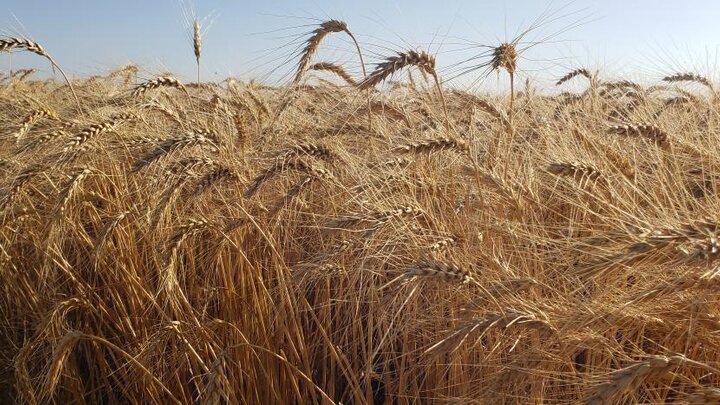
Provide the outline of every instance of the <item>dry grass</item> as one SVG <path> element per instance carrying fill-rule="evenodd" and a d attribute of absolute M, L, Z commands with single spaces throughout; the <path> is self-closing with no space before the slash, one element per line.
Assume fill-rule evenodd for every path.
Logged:
<path fill-rule="evenodd" d="M 718 402 L 720 347 L 719 194 L 720 113 L 714 92 L 682 90 L 677 83 L 689 81 L 711 88 L 710 82 L 694 74 L 669 75 L 660 89 L 620 80 L 599 82 L 583 68 L 570 73 L 560 83 L 582 75 L 592 82 L 585 93 L 551 96 L 524 93 L 513 110 L 499 109 L 504 97 L 444 90 L 431 55 L 413 50 L 387 58 L 369 75 L 347 85 L 273 87 L 239 82 L 187 87 L 168 75 L 134 86 L 137 68 L 131 65 L 105 76 L 73 82 L 85 114 L 69 102 L 68 84 L 26 78 L 0 81 L 0 309 L 0 401 L 24 403 L 340 403 L 349 404 L 432 403 L 678 403 L 709 404 Z M 386 91 L 374 87 L 410 65 L 433 77 L 441 99 L 412 85 Z M 490 54 L 492 67 L 517 73 L 517 56 L 501 45 Z M 342 65 L 309 62 L 314 53 L 307 48 L 297 68 L 298 80 L 310 69 L 342 74 Z M 326 34 L 347 29 L 343 22 L 319 27 L 305 45 L 315 49 Z M 11 45 L 33 51 L 33 42 Z M 374 114 L 371 128 L 364 113 Z"/>

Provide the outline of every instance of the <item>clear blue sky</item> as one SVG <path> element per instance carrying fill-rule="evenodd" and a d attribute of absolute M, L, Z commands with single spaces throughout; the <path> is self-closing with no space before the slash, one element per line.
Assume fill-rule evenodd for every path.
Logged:
<path fill-rule="evenodd" d="M 331 18 L 344 19 L 358 38 L 369 62 L 377 61 L 379 56 L 391 54 L 391 50 L 418 48 L 436 53 L 441 76 L 452 77 L 454 64 L 477 51 L 465 49 L 473 43 L 496 45 L 526 28 L 549 7 L 559 15 L 572 14 L 557 21 L 547 22 L 527 36 L 528 40 L 546 39 L 546 35 L 559 34 L 525 53 L 520 63 L 521 77 L 529 76 L 540 83 L 548 83 L 571 68 L 582 66 L 600 69 L 604 76 L 623 76 L 631 79 L 654 80 L 671 71 L 693 70 L 713 77 L 720 38 L 720 2 L 686 0 L 681 3 L 655 0 L 566 1 L 562 2 L 482 0 L 436 1 L 425 0 L 309 1 L 270 0 L 261 1 L 197 0 L 191 3 L 174 0 L 119 1 L 101 0 L 4 0 L 0 3 L 2 32 L 7 35 L 25 34 L 41 43 L 72 76 L 84 76 L 105 72 L 129 62 L 141 65 L 141 76 L 148 78 L 168 70 L 187 80 L 194 78 L 195 67 L 189 31 L 182 13 L 191 6 L 199 17 L 210 15 L 204 37 L 202 71 L 204 80 L 221 80 L 232 75 L 276 82 L 292 69 L 296 59 L 291 56 L 300 39 L 305 38 L 314 23 Z M 316 59 L 344 63 L 357 73 L 359 65 L 346 38 L 337 34 L 325 44 Z M 49 68 L 34 57 L 15 53 L 12 60 L 13 68 L 39 67 L 48 72 Z M 9 57 L 4 53 L 0 58 L 0 68 L 7 70 L 10 65 Z M 495 75 L 490 75 L 486 81 L 497 82 Z"/>

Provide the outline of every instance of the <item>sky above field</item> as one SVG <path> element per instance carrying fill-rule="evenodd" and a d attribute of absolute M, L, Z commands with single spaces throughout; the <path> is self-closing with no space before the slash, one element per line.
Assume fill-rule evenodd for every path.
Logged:
<path fill-rule="evenodd" d="M 229 76 L 280 83 L 289 78 L 303 40 L 318 22 L 332 18 L 345 20 L 358 39 L 369 64 L 400 50 L 423 49 L 436 54 L 439 73 L 444 79 L 461 86 L 480 82 L 482 86 L 498 86 L 498 77 L 494 74 L 480 76 L 476 73 L 454 77 L 466 68 L 484 62 L 487 58 L 473 59 L 484 50 L 477 45 L 495 45 L 511 39 L 541 18 L 539 27 L 526 34 L 521 48 L 536 40 L 540 42 L 524 52 L 519 62 L 520 78 L 529 77 L 536 82 L 548 84 L 567 71 L 580 66 L 599 70 L 602 76 L 651 82 L 675 71 L 693 71 L 713 77 L 720 40 L 717 19 L 720 14 L 720 1 L 686 1 L 681 3 L 651 0 L 568 1 L 562 2 L 483 0 L 451 1 L 424 0 L 310 1 L 222 1 L 136 0 L 114 1 L 82 0 L 3 0 L 0 4 L 3 34 L 28 36 L 44 45 L 66 71 L 76 77 L 104 73 L 132 61 L 141 67 L 140 78 L 149 78 L 163 72 L 173 72 L 188 81 L 196 76 L 189 25 L 185 20 L 191 9 L 204 21 L 202 75 L 204 80 L 219 81 Z M 350 71 L 359 74 L 360 66 L 351 43 L 344 35 L 334 34 L 321 47 L 322 51 L 314 59 L 344 64 Z M 48 75 L 50 68 L 35 57 L 15 53 L 11 58 L 6 54 L 0 55 L 0 68 L 6 72 L 9 68 L 36 67 Z"/>

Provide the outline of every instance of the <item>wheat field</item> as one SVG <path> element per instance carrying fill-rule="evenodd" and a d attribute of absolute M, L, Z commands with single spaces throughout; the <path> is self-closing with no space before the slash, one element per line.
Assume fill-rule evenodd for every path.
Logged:
<path fill-rule="evenodd" d="M 34 80 L 32 69 L 3 74 L 0 84 L 0 245 L 0 401 L 28 404 L 487 404 L 624 404 L 637 403 L 720 404 L 720 286 L 717 189 L 720 172 L 720 100 L 711 81 L 696 73 L 672 72 L 651 87 L 577 68 L 558 80 L 558 90 L 571 80 L 584 90 L 550 95 L 513 82 L 519 64 L 514 42 L 499 44 L 488 56 L 487 67 L 512 79 L 509 94 L 483 94 L 446 87 L 430 53 L 412 50 L 398 52 L 354 77 L 340 65 L 313 58 L 327 35 L 349 35 L 362 63 L 362 51 L 344 21 L 330 20 L 318 26 L 307 40 L 291 83 L 279 87 L 230 79 L 219 83 L 183 82 L 169 74 L 142 81 L 134 64 L 88 79 Z M 2 38 L 0 51 L 29 51 L 59 67 L 41 45 L 23 38 Z M 201 31 L 195 19 L 193 50 L 200 79 Z"/>

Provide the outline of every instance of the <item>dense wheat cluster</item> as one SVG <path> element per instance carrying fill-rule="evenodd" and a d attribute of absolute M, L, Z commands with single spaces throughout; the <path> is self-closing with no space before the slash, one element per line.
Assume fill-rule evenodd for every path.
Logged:
<path fill-rule="evenodd" d="M 442 88 L 432 55 L 412 50 L 387 57 L 367 77 L 352 78 L 339 64 L 309 62 L 324 33 L 348 30 L 343 22 L 332 21 L 339 28 L 314 30 L 291 86 L 272 87 L 230 79 L 220 83 L 184 84 L 168 74 L 136 84 L 134 66 L 72 84 L 82 109 L 78 109 L 68 83 L 9 75 L 0 84 L 0 321 L 0 400 L 24 403 L 244 404 L 563 403 L 658 403 L 713 404 L 720 402 L 720 272 L 714 262 L 720 255 L 717 183 L 720 172 L 720 107 L 711 82 L 695 73 L 672 73 L 653 87 L 606 79 L 581 67 L 559 80 L 559 85 L 580 75 L 588 79 L 585 91 L 548 96 L 530 91 L 492 96 Z M 403 67 L 433 76 L 423 85 L 403 81 Z M 393 86 L 378 85 L 395 72 Z"/>

